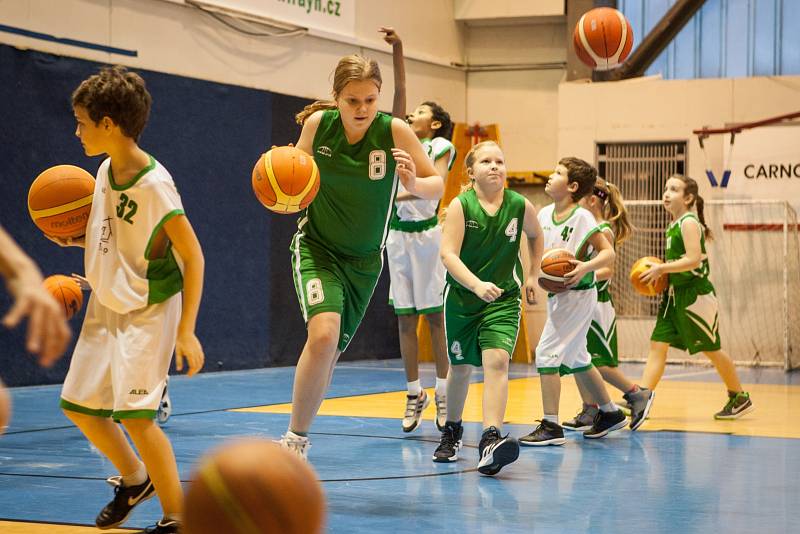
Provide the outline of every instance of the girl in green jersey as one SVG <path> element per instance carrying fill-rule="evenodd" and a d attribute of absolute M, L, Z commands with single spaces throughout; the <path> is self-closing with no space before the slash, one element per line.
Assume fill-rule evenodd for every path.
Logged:
<path fill-rule="evenodd" d="M 340 60 L 334 73 L 333 90 L 334 101 L 318 101 L 306 107 L 296 118 L 303 127 L 297 147 L 314 157 L 320 172 L 320 189 L 313 202 L 301 214 L 291 247 L 294 282 L 308 334 L 296 368 L 290 425 L 280 442 L 305 459 L 309 443 L 307 433 L 327 390 L 336 361 L 352 339 L 376 286 L 383 265 L 382 254 L 399 178 L 406 190 L 420 198 L 440 198 L 444 184 L 406 121 L 378 112 L 381 78 L 377 62 L 353 54 Z"/>
<path fill-rule="evenodd" d="M 669 286 L 663 297 L 651 339 L 650 350 L 642 381 L 645 387 L 654 389 L 663 375 L 669 345 L 694 354 L 701 351 L 711 360 L 727 388 L 729 399 L 721 411 L 715 414 L 715 419 L 735 419 L 751 411 L 753 406 L 748 393 L 743 391 L 735 366 L 728 354 L 720 349 L 718 306 L 714 288 L 709 279 L 709 265 L 704 241 L 712 237 L 705 224 L 703 198 L 699 195 L 697 182 L 689 177 L 674 175 L 667 180 L 663 196 L 664 206 L 673 221 L 666 230 L 665 263 L 653 265 L 639 277 L 641 281 L 647 283 L 656 281 L 661 275 L 668 274 Z M 690 210 L 696 205 L 697 214 Z"/>

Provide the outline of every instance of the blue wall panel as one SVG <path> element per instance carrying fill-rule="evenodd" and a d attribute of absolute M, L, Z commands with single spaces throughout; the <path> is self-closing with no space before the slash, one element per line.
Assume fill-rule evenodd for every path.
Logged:
<path fill-rule="evenodd" d="M 800 0 L 706 0 L 703 6 L 649 68 L 646 74 L 660 74 L 665 78 L 734 77 L 784 75 L 800 75 L 800 35 L 795 27 L 800 19 Z M 618 7 L 629 19 L 634 30 L 635 47 L 677 0 L 618 0 Z"/>

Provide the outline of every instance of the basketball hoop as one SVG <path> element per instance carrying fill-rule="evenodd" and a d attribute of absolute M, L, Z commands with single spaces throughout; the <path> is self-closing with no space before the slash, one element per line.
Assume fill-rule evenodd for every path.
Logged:
<path fill-rule="evenodd" d="M 748 123 L 744 123 L 725 128 L 720 128 L 714 129 L 706 127 L 692 131 L 693 134 L 697 135 L 699 144 L 703 152 L 705 164 L 705 173 L 710 183 L 711 187 L 716 187 L 727 188 L 731 173 L 730 165 L 731 165 L 735 139 L 736 135 L 744 130 L 800 118 L 800 112 L 795 112 Z M 723 161 L 723 172 L 718 183 L 710 163 L 704 142 L 709 136 L 717 134 L 729 134 L 730 136 L 727 155 Z"/>

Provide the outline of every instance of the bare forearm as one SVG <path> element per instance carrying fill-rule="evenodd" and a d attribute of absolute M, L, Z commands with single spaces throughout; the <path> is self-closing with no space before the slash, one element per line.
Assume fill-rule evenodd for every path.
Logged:
<path fill-rule="evenodd" d="M 476 276 L 475 276 L 457 255 L 453 253 L 446 253 L 442 255 L 443 263 L 449 274 L 464 287 L 472 291 L 482 281 Z"/>
<path fill-rule="evenodd" d="M 418 198 L 432 200 L 437 200 L 442 197 L 444 189 L 443 178 L 437 175 L 434 175 L 426 177 L 417 177 L 414 182 L 414 190 L 408 192 Z"/>
<path fill-rule="evenodd" d="M 598 269 L 595 273 L 595 277 L 597 281 L 603 281 L 611 279 L 613 276 L 613 269 L 606 267 Z"/>
<path fill-rule="evenodd" d="M 609 248 L 600 251 L 593 259 L 587 262 L 588 270 L 591 271 L 597 271 L 603 268 L 609 268 L 612 266 L 615 259 L 615 252 Z"/>
<path fill-rule="evenodd" d="M 543 253 L 543 239 L 528 239 L 528 249 L 530 261 L 528 276 L 534 278 L 538 277 L 541 265 L 541 261 Z"/>
<path fill-rule="evenodd" d="M 179 332 L 194 332 L 196 328 L 196 322 L 202 294 L 204 275 L 204 258 L 201 253 L 185 262 L 184 269 L 184 281 L 182 313 L 179 325 Z"/>
<path fill-rule="evenodd" d="M 690 271 L 700 266 L 702 262 L 702 258 L 696 258 L 684 257 L 677 260 L 665 263 L 661 269 L 663 273 L 676 273 Z"/>
<path fill-rule="evenodd" d="M 394 94 L 393 108 L 392 112 L 393 116 L 405 120 L 406 114 L 406 91 L 405 74 L 402 43 L 395 43 L 393 46 L 393 63 L 395 87 Z"/>

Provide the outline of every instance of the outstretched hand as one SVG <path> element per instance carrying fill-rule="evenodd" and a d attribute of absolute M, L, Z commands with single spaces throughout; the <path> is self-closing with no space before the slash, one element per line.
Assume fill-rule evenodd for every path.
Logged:
<path fill-rule="evenodd" d="M 402 44 L 400 37 L 392 27 L 381 27 L 378 31 L 385 34 L 383 38 L 385 42 L 393 46 L 398 44 Z"/>

